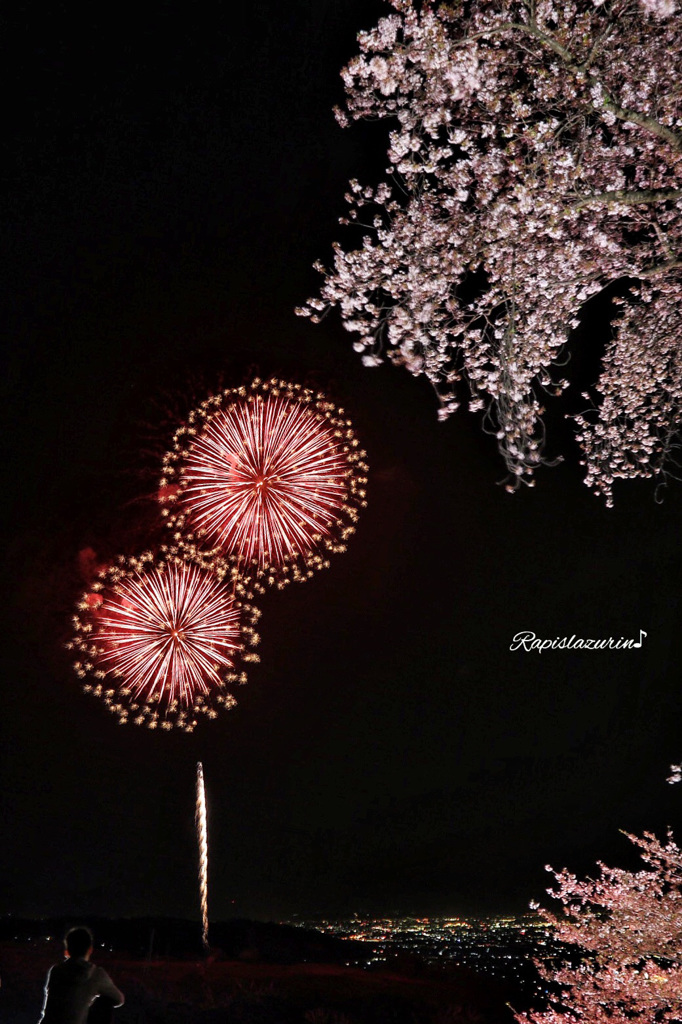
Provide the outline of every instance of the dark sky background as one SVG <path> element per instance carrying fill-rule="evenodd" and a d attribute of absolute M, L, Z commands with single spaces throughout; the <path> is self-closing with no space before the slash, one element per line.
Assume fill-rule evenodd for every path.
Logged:
<path fill-rule="evenodd" d="M 333 239 L 352 240 L 338 224 L 347 178 L 376 181 L 384 171 L 385 124 L 338 128 L 330 109 L 343 98 L 339 69 L 356 51 L 355 35 L 388 9 L 367 0 L 253 0 L 231 12 L 222 4 L 203 12 L 140 5 L 134 19 L 97 4 L 77 17 L 67 5 L 16 5 L 4 38 L 12 80 L 6 96 L 4 232 L 4 492 L 7 506 L 1 719 L 0 912 L 27 915 L 198 915 L 193 814 L 195 763 L 204 762 L 210 814 L 210 909 L 212 918 L 352 912 L 474 913 L 521 910 L 548 885 L 545 862 L 587 873 L 597 860 L 637 865 L 620 830 L 661 830 L 681 824 L 682 790 L 665 784 L 668 765 L 682 756 L 679 607 L 681 488 L 674 483 L 659 506 L 649 484 L 621 485 L 612 511 L 586 490 L 563 412 L 580 408 L 580 390 L 596 376 L 606 328 L 604 304 L 591 304 L 568 368 L 577 383 L 550 415 L 550 454 L 565 453 L 565 463 L 540 473 L 537 488 L 510 497 L 499 484 L 504 469 L 477 419 L 464 412 L 441 425 L 429 386 L 398 368 L 363 369 L 335 314 L 317 328 L 292 313 L 318 287 L 312 261 L 329 258 Z M 308 584 L 269 594 L 263 602 L 261 657 L 234 710 L 189 735 L 120 727 L 100 702 L 82 695 L 64 646 L 75 601 L 83 588 L 77 553 L 90 545 L 102 557 L 147 546 L 159 457 L 182 416 L 215 385 L 241 383 L 249 367 L 323 384 L 351 414 L 370 456 L 370 503 L 348 552 Z M 541 636 L 648 636 L 639 651 L 510 653 L 511 637 L 522 628 Z"/>

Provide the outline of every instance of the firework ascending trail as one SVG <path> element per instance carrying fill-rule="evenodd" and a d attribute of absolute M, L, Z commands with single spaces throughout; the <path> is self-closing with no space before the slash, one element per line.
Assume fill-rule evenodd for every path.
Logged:
<path fill-rule="evenodd" d="M 202 922 L 202 942 L 204 949 L 208 951 L 208 904 L 207 900 L 208 866 L 207 822 L 203 770 L 202 762 L 197 762 L 196 798 L 196 822 L 199 851 L 199 873 L 200 895 Z"/>

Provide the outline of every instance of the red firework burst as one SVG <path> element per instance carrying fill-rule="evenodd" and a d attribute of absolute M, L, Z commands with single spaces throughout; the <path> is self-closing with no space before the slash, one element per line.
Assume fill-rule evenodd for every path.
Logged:
<path fill-rule="evenodd" d="M 235 699 L 224 690 L 228 682 L 245 682 L 245 673 L 237 671 L 238 662 L 258 659 L 244 650 L 258 639 L 251 625 L 257 616 L 255 610 L 236 601 L 225 584 L 205 569 L 177 560 L 154 563 L 150 555 L 122 562 L 104 571 L 95 585 L 83 596 L 74 623 L 77 635 L 72 644 L 83 656 L 74 665 L 79 676 L 93 675 L 97 681 L 84 687 L 104 699 L 123 723 L 131 717 L 135 723 L 170 728 L 175 723 L 190 732 L 196 723 L 195 713 L 216 717 L 215 704 L 231 707 Z"/>
<path fill-rule="evenodd" d="M 165 458 L 160 498 L 178 541 L 196 538 L 236 561 L 242 568 L 253 566 L 262 578 L 281 579 L 289 575 L 299 578 L 312 574 L 307 570 L 325 565 L 324 552 L 345 550 L 345 541 L 353 531 L 359 508 L 365 504 L 366 465 L 350 421 L 321 395 L 287 382 L 255 380 L 249 388 L 230 389 L 208 399 L 189 417 L 189 424 L 176 433 L 173 449 Z"/>

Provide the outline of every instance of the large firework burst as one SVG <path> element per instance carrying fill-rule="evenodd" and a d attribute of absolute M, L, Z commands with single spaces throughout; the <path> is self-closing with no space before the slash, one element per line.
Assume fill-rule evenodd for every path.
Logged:
<path fill-rule="evenodd" d="M 265 381 L 255 379 L 249 387 L 230 388 L 205 400 L 175 434 L 172 450 L 164 458 L 160 500 L 176 541 L 187 550 L 201 550 L 210 562 L 213 555 L 254 583 L 283 583 L 290 579 L 306 579 L 314 569 L 328 565 L 327 554 L 344 550 L 366 496 L 366 453 L 361 449 L 349 419 L 320 393 L 276 379 Z"/>
<path fill-rule="evenodd" d="M 102 698 L 121 723 L 128 721 L 168 729 L 175 725 L 192 732 L 199 714 L 216 717 L 216 706 L 232 707 L 236 702 L 226 686 L 247 681 L 242 663 L 259 659 L 247 649 L 259 641 L 253 626 L 259 613 L 233 596 L 232 590 L 213 573 L 195 564 L 172 558 L 158 561 L 149 553 L 137 558 L 121 560 L 101 572 L 97 580 L 81 600 L 73 620 L 76 635 L 70 646 L 80 653 L 74 667 L 80 678 L 93 677 L 83 689 Z"/>

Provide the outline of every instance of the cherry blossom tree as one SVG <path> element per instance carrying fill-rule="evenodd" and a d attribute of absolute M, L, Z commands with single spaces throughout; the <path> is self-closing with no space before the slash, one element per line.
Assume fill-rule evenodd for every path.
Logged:
<path fill-rule="evenodd" d="M 361 245 L 351 250 L 335 244 L 333 266 L 315 265 L 325 275 L 319 296 L 297 311 L 317 321 L 332 307 L 338 307 L 345 327 L 358 335 L 354 347 L 370 367 L 387 358 L 428 379 L 438 392 L 442 419 L 457 409 L 464 381 L 470 391 L 469 410 L 484 413 L 484 427 L 495 433 L 508 471 L 508 489 L 534 483 L 534 472 L 544 460 L 544 401 L 566 389 L 564 348 L 587 300 L 618 280 L 624 284 L 599 378 L 575 421 L 589 486 L 611 505 L 615 478 L 655 477 L 661 483 L 673 464 L 682 393 L 682 22 L 675 0 L 458 0 L 439 6 L 414 0 L 389 0 L 395 11 L 358 36 L 360 52 L 343 70 L 347 108 L 335 112 L 342 126 L 359 119 L 390 119 L 387 180 L 373 187 L 350 182 L 348 222 L 363 226 Z"/>
<path fill-rule="evenodd" d="M 553 872 L 557 886 L 547 891 L 562 904 L 563 912 L 559 917 L 544 909 L 539 912 L 553 927 L 556 939 L 580 950 L 576 963 L 562 966 L 539 965 L 540 974 L 554 990 L 547 1009 L 515 1014 L 517 1024 L 570 1024 L 571 1020 L 583 1024 L 639 1022 L 643 1024 L 678 1022 L 682 1019 L 682 852 L 669 834 L 664 844 L 647 832 L 643 837 L 627 836 L 639 849 L 646 869 L 635 872 L 600 866 L 600 878 L 581 881 L 567 871 Z"/>

